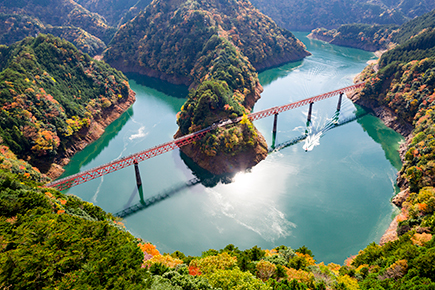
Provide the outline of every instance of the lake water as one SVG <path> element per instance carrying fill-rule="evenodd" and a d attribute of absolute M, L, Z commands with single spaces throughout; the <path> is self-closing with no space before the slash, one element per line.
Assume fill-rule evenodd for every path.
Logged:
<path fill-rule="evenodd" d="M 139 164 L 143 185 L 143 200 L 166 193 L 165 198 L 124 218 L 127 229 L 134 235 L 155 244 L 160 251 L 170 253 L 179 250 L 188 255 L 199 255 L 210 248 L 220 249 L 231 243 L 243 250 L 255 245 L 268 250 L 280 245 L 296 248 L 305 245 L 312 250 L 317 261 L 341 263 L 348 257 L 357 253 L 372 241 L 378 242 L 395 214 L 395 209 L 389 202 L 395 191 L 395 177 L 402 164 L 397 151 L 401 136 L 383 125 L 377 118 L 367 115 L 345 125 L 323 131 L 336 112 L 338 96 L 314 104 L 311 127 L 305 127 L 308 106 L 279 114 L 277 144 L 301 135 L 307 130 L 310 134 L 310 145 L 303 141 L 273 153 L 249 172 L 238 173 L 231 183 L 219 183 L 211 188 L 201 184 L 187 184 L 196 176 L 180 156 L 180 150 L 175 150 Z M 130 83 L 137 96 L 137 101 L 128 111 L 108 127 L 101 138 L 74 156 L 66 169 L 64 176 L 76 173 L 171 140 L 177 128 L 175 115 L 185 101 L 186 89 L 147 78 L 132 76 Z M 372 53 L 336 46 L 306 38 L 306 33 L 295 33 L 306 45 L 312 55 L 304 60 L 262 72 L 259 76 L 264 89 L 262 97 L 255 106 L 254 111 L 288 103 L 351 85 L 353 77 L 365 67 L 367 61 L 375 58 Z M 70 189 L 67 193 L 76 195 L 113 213 L 141 203 L 135 181 L 134 168 L 130 167 Z M 344 97 L 338 121 L 365 113 Z M 256 126 L 271 145 L 273 117 L 254 122 Z"/>

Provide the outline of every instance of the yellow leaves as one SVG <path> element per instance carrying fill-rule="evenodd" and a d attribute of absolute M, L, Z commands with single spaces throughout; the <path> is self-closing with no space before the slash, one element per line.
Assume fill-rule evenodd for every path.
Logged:
<path fill-rule="evenodd" d="M 424 233 L 418 234 L 420 233 L 415 233 L 411 238 L 412 243 L 415 245 L 419 246 L 423 246 L 432 239 L 432 235 L 428 233 Z"/>
<path fill-rule="evenodd" d="M 47 150 L 48 151 L 57 149 L 60 143 L 60 140 L 56 133 L 46 130 L 41 130 L 43 131 L 38 131 L 38 136 L 35 141 L 36 144 L 32 147 L 32 150 L 39 152 L 39 154 L 45 154 Z"/>
<path fill-rule="evenodd" d="M 297 270 L 293 268 L 288 268 L 284 267 L 286 271 L 288 276 L 288 280 L 296 279 L 298 282 L 308 283 L 314 279 L 314 275 L 310 272 L 308 272 L 301 270 L 302 269 Z"/>
<path fill-rule="evenodd" d="M 183 261 L 179 259 L 171 257 L 170 255 L 155 255 L 144 263 L 145 267 L 149 267 L 154 264 L 156 263 L 160 263 L 166 266 L 171 268 L 175 268 L 178 265 L 183 264 Z"/>
<path fill-rule="evenodd" d="M 347 275 L 343 275 L 345 276 L 339 276 L 337 277 L 337 281 L 338 283 L 342 283 L 347 287 L 344 289 L 353 290 L 358 290 L 360 289 L 358 283 L 356 279 L 352 278 Z"/>
<path fill-rule="evenodd" d="M 251 124 L 251 122 L 246 114 L 243 114 L 242 118 L 240 122 L 240 124 L 247 124 L 247 125 Z"/>
<path fill-rule="evenodd" d="M 421 203 L 426 203 L 431 197 L 435 197 L 435 189 L 432 187 L 425 187 L 420 190 L 418 195 L 416 198 L 416 202 Z"/>
<path fill-rule="evenodd" d="M 309 265 L 314 265 L 315 263 L 315 261 L 313 257 L 312 257 L 308 254 L 304 254 L 297 252 L 296 251 L 296 255 L 302 258 L 304 258 L 308 266 Z"/>
<path fill-rule="evenodd" d="M 223 270 L 230 269 L 236 266 L 237 262 L 237 258 L 230 255 L 226 252 L 223 253 L 216 256 L 210 256 L 200 259 L 191 261 L 190 266 L 199 268 L 202 273 L 206 274 L 214 272 L 217 270 Z"/>
<path fill-rule="evenodd" d="M 278 253 L 276 249 L 268 250 L 267 248 L 265 251 L 265 257 L 270 257 L 276 255 L 278 255 Z"/>
<path fill-rule="evenodd" d="M 340 271 L 341 266 L 337 264 L 333 263 L 331 263 L 326 266 L 328 269 L 336 274 L 338 274 L 339 269 Z"/>

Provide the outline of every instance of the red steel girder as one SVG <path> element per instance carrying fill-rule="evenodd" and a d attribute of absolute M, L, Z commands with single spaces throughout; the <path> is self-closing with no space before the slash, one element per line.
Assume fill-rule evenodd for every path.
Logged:
<path fill-rule="evenodd" d="M 57 180 L 46 185 L 48 187 L 53 187 L 59 190 L 64 190 L 110 173 L 132 165 L 135 161 L 140 162 L 145 160 L 162 154 L 180 147 L 187 145 L 204 137 L 209 132 L 214 129 L 213 126 L 201 130 L 181 137 L 160 145 L 102 165 L 86 171 L 82 172 Z M 279 113 L 293 109 L 343 93 L 350 91 L 363 86 L 366 83 L 359 83 L 354 85 L 320 95 L 281 106 L 275 107 L 254 113 L 248 115 L 248 118 L 253 121 L 260 119 Z M 230 123 L 236 123 L 240 121 L 242 117 L 238 117 Z M 220 124 L 219 127 L 225 126 L 227 124 Z"/>

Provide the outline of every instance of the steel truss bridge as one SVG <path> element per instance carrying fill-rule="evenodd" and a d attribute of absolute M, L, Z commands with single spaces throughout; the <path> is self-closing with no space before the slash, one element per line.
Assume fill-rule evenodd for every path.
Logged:
<path fill-rule="evenodd" d="M 140 162 L 192 143 L 201 139 L 208 133 L 214 130 L 218 127 L 223 127 L 229 124 L 241 122 L 242 116 L 231 120 L 222 120 L 208 127 L 198 131 L 173 140 L 146 150 L 120 158 L 99 166 L 61 179 L 56 180 L 46 185 L 48 187 L 52 187 L 62 191 L 72 187 L 124 168 L 136 164 Z M 252 121 L 258 120 L 264 118 L 297 108 L 338 95 L 349 92 L 364 86 L 364 82 L 343 88 L 305 99 L 299 101 L 249 114 L 248 118 Z"/>

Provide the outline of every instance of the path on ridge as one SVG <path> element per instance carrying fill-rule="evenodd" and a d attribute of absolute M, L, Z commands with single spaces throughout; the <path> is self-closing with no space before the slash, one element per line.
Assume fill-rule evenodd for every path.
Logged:
<path fill-rule="evenodd" d="M 181 147 L 201 139 L 209 132 L 219 127 L 223 127 L 229 124 L 241 122 L 242 116 L 232 120 L 228 119 L 213 124 L 213 125 L 198 131 L 181 137 L 149 149 L 117 159 L 113 161 L 85 171 L 60 179 L 53 181 L 45 186 L 52 187 L 60 190 L 64 190 L 97 178 L 132 165 L 136 162 L 140 162 Z M 354 85 L 343 88 L 305 99 L 295 102 L 280 106 L 273 107 L 265 110 L 249 114 L 248 118 L 253 121 L 300 107 L 344 93 L 351 91 L 363 86 L 365 83 L 359 83 Z"/>

